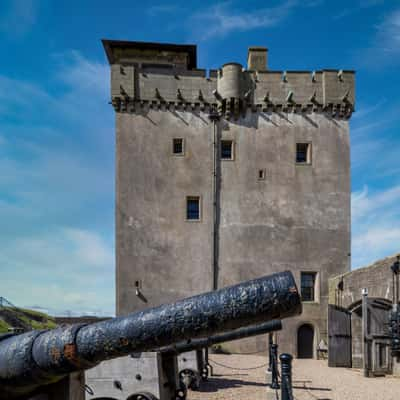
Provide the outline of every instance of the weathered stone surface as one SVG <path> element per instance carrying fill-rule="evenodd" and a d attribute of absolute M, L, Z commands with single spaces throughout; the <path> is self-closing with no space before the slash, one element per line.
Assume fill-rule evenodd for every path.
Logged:
<path fill-rule="evenodd" d="M 352 305 L 360 301 L 362 297 L 361 292 L 363 288 L 368 288 L 368 297 L 385 299 L 392 301 L 393 292 L 392 279 L 392 272 L 390 268 L 396 260 L 400 253 L 377 261 L 371 265 L 334 277 L 329 280 L 329 304 L 338 304 L 345 308 L 351 308 Z M 338 290 L 338 283 L 343 281 L 343 291 Z"/>
<path fill-rule="evenodd" d="M 305 322 L 312 324 L 315 330 L 315 348 L 322 338 L 326 341 L 326 320 L 328 297 L 328 278 L 349 271 L 350 237 L 350 161 L 348 120 L 354 108 L 354 73 L 350 71 L 245 71 L 239 64 L 230 63 L 208 75 L 194 66 L 183 69 L 172 62 L 161 68 L 120 53 L 117 61 L 124 57 L 124 66 L 132 65 L 135 69 L 134 97 L 115 95 L 116 89 L 112 88 L 113 103 L 116 111 L 116 198 L 117 314 L 123 314 L 212 289 L 217 275 L 217 286 L 221 287 L 247 279 L 286 269 L 292 270 L 300 286 L 300 271 L 317 272 L 316 301 L 304 304 L 303 315 L 284 322 L 284 331 L 278 335 L 282 351 L 297 354 L 297 329 Z M 201 200 L 201 221 L 189 222 L 185 217 L 187 196 L 199 196 Z M 218 146 L 221 140 L 232 140 L 234 144 L 234 160 L 214 160 L 214 141 Z M 312 145 L 312 163 L 304 165 L 296 164 L 296 144 L 306 142 Z M 232 350 L 249 351 L 266 348 L 267 338 L 260 337 L 227 347 Z M 184 156 L 173 156 L 172 151 L 172 138 L 184 138 Z M 218 121 L 214 124 L 208 116 L 218 110 Z M 115 70 L 112 81 L 124 85 Z M 262 169 L 266 175 L 260 180 L 259 173 Z M 169 51 L 159 44 L 161 53 Z M 219 263 L 215 274 L 215 258 Z M 217 185 L 217 198 L 213 197 Z"/>

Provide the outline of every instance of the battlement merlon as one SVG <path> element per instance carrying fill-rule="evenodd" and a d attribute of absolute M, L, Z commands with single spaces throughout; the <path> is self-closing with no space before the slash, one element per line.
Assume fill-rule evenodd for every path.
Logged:
<path fill-rule="evenodd" d="M 347 70 L 291 71 L 272 71 L 267 69 L 267 49 L 262 47 L 250 47 L 248 55 L 248 70 L 244 69 L 240 63 L 226 63 L 217 71 L 211 70 L 208 76 L 205 69 L 197 69 L 196 45 L 184 45 L 102 40 L 111 68 L 111 92 L 112 104 L 117 112 L 134 111 L 146 106 L 154 108 L 175 108 L 208 110 L 217 109 L 227 118 L 245 113 L 249 108 L 253 111 L 312 112 L 329 112 L 333 117 L 349 118 L 354 110 L 355 102 L 355 72 Z"/>

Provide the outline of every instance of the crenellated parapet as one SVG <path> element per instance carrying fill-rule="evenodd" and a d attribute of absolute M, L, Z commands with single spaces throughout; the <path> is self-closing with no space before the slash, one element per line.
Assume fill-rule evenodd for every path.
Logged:
<path fill-rule="evenodd" d="M 111 66 L 111 99 L 116 112 L 133 112 L 143 107 L 162 109 L 182 109 L 206 111 L 212 109 L 216 109 L 227 118 L 236 118 L 250 110 L 254 112 L 264 111 L 277 112 L 327 112 L 337 118 L 349 118 L 354 110 L 355 98 L 355 71 L 332 70 L 310 71 L 273 71 L 265 69 L 247 70 L 237 63 L 224 64 L 218 71 L 210 71 L 208 77 L 205 70 L 196 69 L 194 63 L 193 46 L 184 46 L 153 44 L 152 52 L 145 52 L 146 58 L 137 50 L 138 44 L 134 42 L 103 41 Z M 139 47 L 147 45 L 139 42 Z"/>

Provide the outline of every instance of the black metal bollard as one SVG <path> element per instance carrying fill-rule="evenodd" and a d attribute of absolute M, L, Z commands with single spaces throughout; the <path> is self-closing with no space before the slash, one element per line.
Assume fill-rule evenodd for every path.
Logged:
<path fill-rule="evenodd" d="M 293 357 L 289 354 L 284 353 L 280 355 L 281 367 L 281 400 L 293 400 L 292 381 L 292 367 L 291 365 Z"/>
<path fill-rule="evenodd" d="M 273 337 L 273 333 L 269 333 L 268 337 L 269 339 L 269 361 L 268 372 L 271 372 L 272 370 L 272 353 Z"/>
<path fill-rule="evenodd" d="M 280 387 L 278 380 L 278 345 L 276 344 L 272 344 L 271 347 L 271 353 L 272 363 L 271 367 L 272 375 L 271 386 L 269 386 L 273 389 L 279 389 Z"/>

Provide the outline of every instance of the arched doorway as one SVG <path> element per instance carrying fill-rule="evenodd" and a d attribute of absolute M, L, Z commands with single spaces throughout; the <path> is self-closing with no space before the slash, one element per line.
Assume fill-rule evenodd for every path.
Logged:
<path fill-rule="evenodd" d="M 314 354 L 314 329 L 312 325 L 308 324 L 303 324 L 298 328 L 297 339 L 297 352 L 298 358 L 313 358 Z"/>

